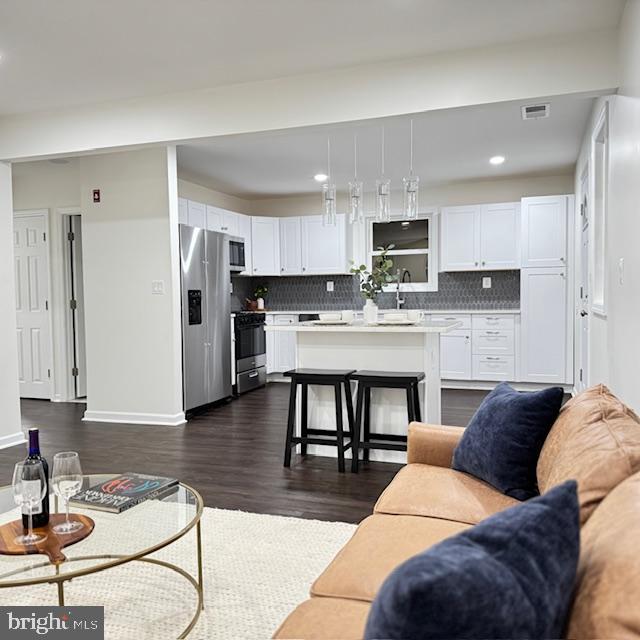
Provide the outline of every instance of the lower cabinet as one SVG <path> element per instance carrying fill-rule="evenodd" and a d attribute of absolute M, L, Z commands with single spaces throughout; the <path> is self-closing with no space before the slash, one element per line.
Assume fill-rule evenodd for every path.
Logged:
<path fill-rule="evenodd" d="M 520 369 L 522 381 L 545 383 L 567 383 L 567 276 L 565 267 L 542 267 L 521 269 L 521 300 L 522 316 Z"/>
<path fill-rule="evenodd" d="M 516 381 L 515 352 L 515 318 L 513 314 L 482 315 L 471 315 L 431 316 L 433 322 L 448 322 L 455 321 L 460 323 L 460 328 L 441 335 L 441 377 L 446 380 L 501 381 Z"/>
<path fill-rule="evenodd" d="M 442 379 L 470 380 L 472 375 L 471 348 L 471 338 L 469 330 L 455 330 L 441 335 L 441 375 Z"/>
<path fill-rule="evenodd" d="M 281 373 L 296 367 L 296 335 L 294 331 L 278 331 L 276 332 L 267 332 L 266 354 L 267 364 L 267 373 Z M 298 321 L 295 315 L 274 314 L 267 316 L 267 324 L 274 324 L 279 326 L 292 324 Z"/>

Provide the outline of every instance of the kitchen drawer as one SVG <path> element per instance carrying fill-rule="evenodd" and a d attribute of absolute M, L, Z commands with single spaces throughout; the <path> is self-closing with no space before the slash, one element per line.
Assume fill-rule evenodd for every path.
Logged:
<path fill-rule="evenodd" d="M 514 331 L 515 324 L 514 315 L 475 315 L 473 318 L 473 330 L 494 330 L 498 329 Z"/>
<path fill-rule="evenodd" d="M 512 381 L 515 377 L 515 360 L 514 356 L 501 356 L 479 355 L 474 355 L 472 359 L 472 366 L 473 372 L 472 379 L 477 380 L 500 381 Z"/>
<path fill-rule="evenodd" d="M 265 323 L 266 325 L 270 325 L 275 324 L 274 318 L 275 320 L 275 314 L 271 314 L 267 313 L 266 315 L 265 313 Z"/>
<path fill-rule="evenodd" d="M 435 323 L 440 323 L 461 322 L 462 324 L 455 328 L 458 330 L 471 329 L 471 315 L 455 315 L 431 315 L 431 321 Z"/>
<path fill-rule="evenodd" d="M 472 349 L 474 355 L 497 355 L 514 356 L 514 332 L 509 330 L 490 329 L 473 331 Z"/>
<path fill-rule="evenodd" d="M 274 316 L 274 325 L 288 325 L 297 323 L 297 315 L 291 315 L 279 314 Z"/>

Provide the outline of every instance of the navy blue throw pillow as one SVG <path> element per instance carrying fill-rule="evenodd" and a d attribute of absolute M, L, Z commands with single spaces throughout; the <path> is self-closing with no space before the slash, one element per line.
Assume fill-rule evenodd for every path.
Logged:
<path fill-rule="evenodd" d="M 365 640 L 397 639 L 410 640 L 445 639 L 538 639 L 561 638 L 572 597 L 579 555 L 579 510 L 576 481 L 567 481 L 543 495 L 494 515 L 472 528 L 454 536 L 407 560 L 388 576 L 372 604 L 365 630 Z"/>
<path fill-rule="evenodd" d="M 545 440 L 559 413 L 564 391 L 559 387 L 551 387 L 537 392 L 518 392 L 506 383 L 501 383 L 485 398 L 471 420 L 454 452 L 452 468 L 472 475 L 490 484 L 504 494 L 519 500 L 526 500 L 538 494 L 536 468 L 539 455 Z"/>

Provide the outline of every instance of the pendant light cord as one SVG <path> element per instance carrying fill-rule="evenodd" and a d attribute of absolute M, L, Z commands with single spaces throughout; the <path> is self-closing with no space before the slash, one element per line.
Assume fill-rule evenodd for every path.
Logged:
<path fill-rule="evenodd" d="M 381 156 L 381 176 L 384 177 L 385 171 L 385 129 L 383 125 L 382 129 L 382 133 Z"/>
<path fill-rule="evenodd" d="M 413 176 L 413 119 L 411 119 L 410 122 L 410 175 Z"/>
<path fill-rule="evenodd" d="M 354 133 L 354 181 L 357 181 L 357 137 Z"/>

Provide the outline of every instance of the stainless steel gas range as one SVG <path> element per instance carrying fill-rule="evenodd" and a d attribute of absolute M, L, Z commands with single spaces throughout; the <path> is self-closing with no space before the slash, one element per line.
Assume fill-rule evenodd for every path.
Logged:
<path fill-rule="evenodd" d="M 238 395 L 266 384 L 266 339 L 264 327 L 265 323 L 265 314 L 252 312 L 237 312 L 234 319 L 235 355 L 235 380 L 234 391 Z"/>

